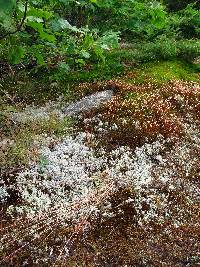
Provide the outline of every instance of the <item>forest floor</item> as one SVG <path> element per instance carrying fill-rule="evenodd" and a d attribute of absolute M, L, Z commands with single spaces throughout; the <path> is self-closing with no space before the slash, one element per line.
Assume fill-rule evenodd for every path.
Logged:
<path fill-rule="evenodd" d="M 1 170 L 0 191 L 1 215 L 0 266 L 138 266 L 194 267 L 200 265 L 199 224 L 200 130 L 200 73 L 181 61 L 176 60 L 144 64 L 129 70 L 125 73 L 107 81 L 83 82 L 70 86 L 61 88 L 55 81 L 47 85 L 21 77 L 1 88 L 2 97 L 0 118 L 1 130 L 0 152 L 1 160 L 0 166 Z M 63 110 L 68 105 L 96 92 L 112 89 L 114 95 L 108 103 L 75 117 L 66 116 Z"/>

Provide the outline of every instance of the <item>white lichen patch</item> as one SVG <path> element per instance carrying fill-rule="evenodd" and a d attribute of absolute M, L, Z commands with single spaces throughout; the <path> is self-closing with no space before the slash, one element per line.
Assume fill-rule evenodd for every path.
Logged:
<path fill-rule="evenodd" d="M 9 196 L 9 195 L 5 187 L 1 186 L 0 187 L 0 203 L 2 203 L 6 201 L 6 200 Z"/>
<path fill-rule="evenodd" d="M 85 198 L 98 188 L 105 186 L 103 179 L 101 177 L 102 173 L 109 177 L 109 180 L 119 184 L 127 184 L 136 190 L 140 190 L 144 186 L 148 186 L 156 180 L 165 183 L 173 182 L 172 179 L 179 176 L 178 171 L 180 167 L 185 176 L 189 175 L 191 169 L 198 158 L 191 155 L 194 144 L 191 145 L 187 143 L 180 143 L 175 146 L 173 150 L 162 155 L 166 147 L 166 140 L 161 136 L 154 142 L 150 144 L 146 143 L 142 147 L 138 147 L 134 150 L 125 146 L 120 146 L 108 152 L 102 147 L 97 149 L 88 145 L 88 139 L 94 143 L 98 143 L 94 136 L 90 134 L 81 132 L 74 137 L 66 137 L 52 149 L 46 146 L 40 150 L 40 163 L 32 163 L 29 169 L 24 171 L 17 176 L 15 189 L 17 189 L 24 203 L 23 208 L 28 209 L 31 213 L 35 213 L 48 210 L 56 205 L 69 204 Z"/>
<path fill-rule="evenodd" d="M 71 203 L 87 196 L 98 186 L 103 185 L 103 181 L 97 178 L 102 173 L 106 173 L 110 180 L 125 182 L 137 186 L 151 182 L 151 171 L 153 164 L 150 159 L 151 150 L 155 147 L 159 146 L 159 142 L 139 148 L 135 152 L 126 147 L 120 147 L 108 153 L 102 148 L 96 153 L 95 149 L 91 148 L 85 144 L 89 135 L 84 133 L 79 133 L 75 138 L 71 137 L 66 138 L 52 149 L 47 147 L 43 147 L 40 152 L 40 164 L 32 164 L 29 170 L 26 170 L 19 174 L 16 180 L 16 188 L 24 202 L 31 208 L 31 212 L 36 212 L 46 210 L 55 205 L 65 203 Z M 147 155 L 145 150 L 149 150 Z"/>

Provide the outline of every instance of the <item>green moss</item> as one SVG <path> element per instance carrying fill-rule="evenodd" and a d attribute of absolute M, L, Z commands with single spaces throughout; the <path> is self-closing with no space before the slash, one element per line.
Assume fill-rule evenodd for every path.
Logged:
<path fill-rule="evenodd" d="M 125 80 L 128 82 L 136 84 L 151 83 L 159 85 L 167 82 L 171 80 L 177 80 L 192 81 L 199 82 L 200 80 L 200 74 L 195 66 L 195 65 L 185 62 L 183 61 L 176 60 L 172 61 L 159 61 L 150 63 L 146 63 L 142 65 L 137 69 L 134 71 L 133 69 L 133 78 Z"/>

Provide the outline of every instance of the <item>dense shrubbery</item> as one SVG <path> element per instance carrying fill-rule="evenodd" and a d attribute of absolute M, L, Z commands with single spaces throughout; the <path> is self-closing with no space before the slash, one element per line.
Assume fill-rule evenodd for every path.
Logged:
<path fill-rule="evenodd" d="M 144 44 L 143 49 L 140 49 L 139 54 L 134 55 L 136 61 L 149 61 L 153 59 L 167 59 L 179 56 L 183 57 L 187 54 L 187 58 L 191 59 L 199 55 L 199 42 L 194 39 L 199 37 L 200 16 L 199 11 L 194 4 L 190 4 L 183 9 L 173 13 L 169 13 L 166 6 L 158 1 L 151 2 L 145 1 L 136 1 L 128 0 L 123 2 L 118 0 L 106 1 L 91 0 L 83 1 L 40 1 L 22 0 L 20 1 L 10 0 L 8 1 L 0 1 L 1 8 L 0 15 L 0 62 L 3 67 L 9 63 L 11 71 L 13 66 L 22 67 L 27 67 L 35 71 L 47 69 L 54 73 L 56 69 L 56 76 L 53 78 L 60 79 L 64 74 L 82 69 L 88 71 L 92 69 L 95 64 L 101 65 L 105 65 L 106 51 L 117 48 L 121 37 L 124 42 L 131 42 L 137 47 L 143 42 Z M 192 40 L 182 40 L 184 38 Z"/>

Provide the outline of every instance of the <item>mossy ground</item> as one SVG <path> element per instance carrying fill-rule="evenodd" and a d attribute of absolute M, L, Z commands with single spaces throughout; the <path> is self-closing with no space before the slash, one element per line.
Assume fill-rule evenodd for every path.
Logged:
<path fill-rule="evenodd" d="M 124 56 L 124 63 L 129 65 L 125 75 L 123 67 L 110 75 L 109 66 L 100 75 L 96 70 L 92 72 L 82 72 L 72 75 L 69 83 L 62 81 L 57 82 L 51 81 L 47 77 L 41 79 L 24 75 L 18 76 L 9 83 L 6 79 L 2 85 L 1 115 L 0 119 L 2 139 L 9 139 L 2 151 L 0 168 L 4 171 L 16 168 L 21 165 L 27 165 L 30 159 L 38 160 L 37 148 L 33 144 L 35 139 L 46 134 L 44 138 L 40 137 L 38 143 L 44 143 L 47 135 L 56 135 L 61 137 L 67 134 L 70 127 L 75 123 L 67 119 L 59 120 L 52 114 L 49 119 L 40 121 L 14 122 L 11 115 L 14 112 L 22 112 L 26 104 L 35 103 L 40 106 L 49 100 L 55 100 L 60 94 L 64 94 L 65 101 L 72 100 L 87 93 L 92 93 L 94 89 L 89 82 L 83 93 L 75 89 L 74 85 L 82 81 L 94 81 L 99 78 L 110 79 L 116 76 L 127 87 L 125 91 L 120 89 L 116 92 L 122 99 L 120 103 L 131 100 L 140 105 L 141 99 L 141 93 L 133 90 L 132 86 L 144 87 L 149 84 L 153 84 L 153 88 L 161 90 L 162 86 L 174 80 L 179 80 L 199 82 L 199 73 L 196 65 L 178 60 L 147 63 L 137 66 L 131 63 L 127 56 L 130 52 Z M 78 234 L 84 226 L 78 225 L 75 233 L 75 229 L 60 229 L 56 226 L 55 233 L 51 231 L 52 235 L 64 240 L 75 236 L 74 249 L 68 262 L 58 262 L 57 266 L 96 266 L 95 261 L 101 266 L 184 266 L 196 266 L 198 259 L 193 259 L 196 252 L 197 231 L 195 227 L 197 220 L 197 207 L 190 203 L 186 208 L 188 218 L 185 224 L 178 229 L 174 226 L 170 229 L 169 225 L 173 225 L 173 220 L 177 209 L 180 205 L 184 205 L 186 201 L 181 192 L 171 192 L 164 184 L 159 190 L 169 198 L 172 209 L 172 217 L 167 219 L 165 224 L 153 222 L 142 228 L 135 221 L 135 211 L 128 206 L 123 204 L 130 197 L 134 198 L 134 192 L 118 192 L 111 197 L 117 216 L 108 220 L 95 222 L 92 231 L 85 235 Z M 138 118 L 146 120 L 153 115 L 145 109 L 142 115 L 139 108 Z M 126 117 L 135 115 L 134 111 L 126 112 L 132 105 L 125 107 Z M 179 108 L 179 102 L 174 101 L 176 113 L 182 112 Z M 44 242 L 55 244 L 53 239 L 45 237 Z M 27 246 L 22 254 L 28 257 L 29 251 Z M 132 140 L 132 129 L 129 133 L 123 126 L 123 134 L 131 134 Z M 123 215 L 118 215 L 118 208 L 119 204 L 123 211 Z M 186 247 L 194 248 L 193 255 Z M 23 262 L 19 255 L 15 261 Z M 198 173 L 196 171 L 192 177 L 197 177 Z M 144 206 L 144 212 L 148 209 L 148 205 Z M 157 108 L 154 113 L 157 121 Z M 142 98 L 143 105 L 147 99 Z M 42 238 L 40 244 L 43 249 Z M 168 123 L 167 128 L 172 127 Z M 41 158 L 41 164 L 45 163 Z M 191 210 L 193 206 L 196 208 Z"/>
<path fill-rule="evenodd" d="M 200 80 L 200 74 L 198 70 L 197 66 L 194 65 L 190 63 L 178 60 L 174 60 L 176 61 L 158 61 L 150 63 L 146 63 L 138 67 L 135 71 L 133 69 L 132 73 L 132 77 L 124 81 L 129 82 L 134 84 L 153 83 L 151 84 L 161 85 L 169 81 L 176 80 L 190 81 L 199 82 Z"/>

